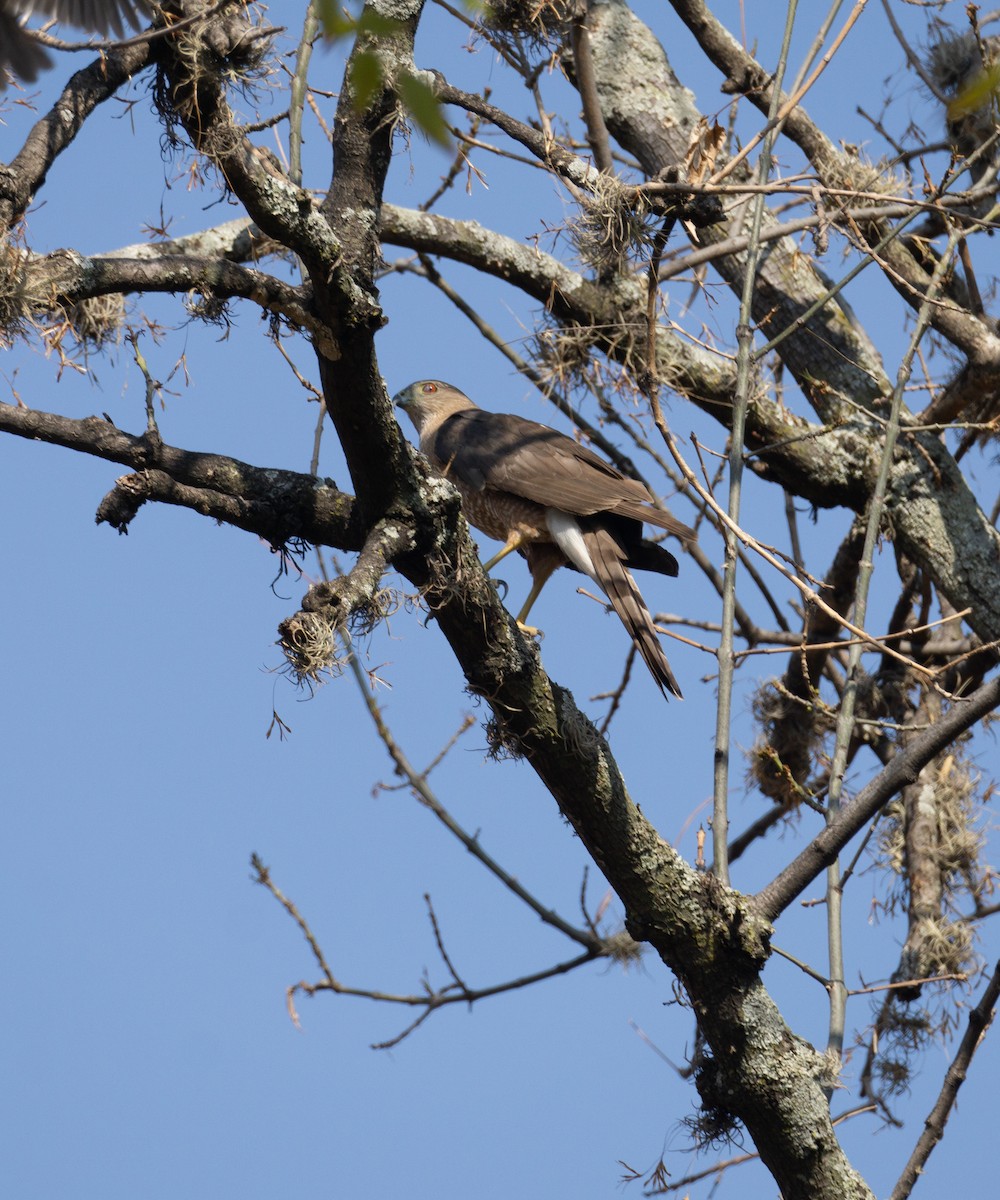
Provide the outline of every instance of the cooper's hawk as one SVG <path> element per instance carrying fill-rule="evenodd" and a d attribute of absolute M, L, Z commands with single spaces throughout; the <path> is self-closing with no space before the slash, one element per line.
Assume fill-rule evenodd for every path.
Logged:
<path fill-rule="evenodd" d="M 655 505 L 653 496 L 641 482 L 625 476 L 586 447 L 548 427 L 520 417 L 481 410 L 459 390 L 441 381 L 417 381 L 398 393 L 393 401 L 410 416 L 420 436 L 420 449 L 439 472 L 457 486 L 468 522 L 505 545 L 484 567 L 489 570 L 514 549 L 526 556 L 534 585 L 517 619 L 521 625 L 551 572 L 568 563 L 593 579 L 607 596 L 664 695 L 682 696 L 662 649 L 653 621 L 628 567 L 677 576 L 678 562 L 665 548 L 642 538 L 643 521 L 688 540 L 693 532 Z"/>
<path fill-rule="evenodd" d="M 49 58 L 44 48 L 23 29 L 21 18 L 32 15 L 57 20 L 83 29 L 90 33 L 113 34 L 120 39 L 125 33 L 125 24 L 137 25 L 152 12 L 145 0 L 0 0 L 0 91 L 5 85 L 3 70 L 8 70 L 23 80 L 34 81 L 39 71 L 49 65 Z"/>

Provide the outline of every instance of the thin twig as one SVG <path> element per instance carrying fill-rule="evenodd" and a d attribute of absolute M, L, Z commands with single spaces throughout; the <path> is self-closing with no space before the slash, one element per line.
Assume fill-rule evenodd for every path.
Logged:
<path fill-rule="evenodd" d="M 954 1058 L 947 1071 L 939 1096 L 924 1124 L 924 1129 L 891 1195 L 890 1200 L 907 1200 L 930 1155 L 942 1137 L 960 1088 L 966 1078 L 971 1061 L 993 1020 L 995 1006 L 1000 998 L 1000 963 L 998 963 L 980 1001 L 969 1015 L 967 1028 Z"/>

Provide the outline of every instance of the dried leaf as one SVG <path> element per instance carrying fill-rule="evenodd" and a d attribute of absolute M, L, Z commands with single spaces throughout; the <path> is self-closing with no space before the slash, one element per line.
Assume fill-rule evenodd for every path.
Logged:
<path fill-rule="evenodd" d="M 710 126 L 704 117 L 699 120 L 693 132 L 685 158 L 687 181 L 693 184 L 699 184 L 713 171 L 716 160 L 725 140 L 725 129 L 717 122 Z"/>

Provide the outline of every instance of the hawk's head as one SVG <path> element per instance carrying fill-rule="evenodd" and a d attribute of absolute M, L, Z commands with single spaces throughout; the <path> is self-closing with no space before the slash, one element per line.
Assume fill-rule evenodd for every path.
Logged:
<path fill-rule="evenodd" d="M 426 425 L 433 422 L 436 426 L 453 413 L 477 407 L 466 395 L 452 385 L 439 380 L 422 380 L 410 384 L 393 397 L 393 403 L 407 413 L 419 433 L 423 432 Z"/>

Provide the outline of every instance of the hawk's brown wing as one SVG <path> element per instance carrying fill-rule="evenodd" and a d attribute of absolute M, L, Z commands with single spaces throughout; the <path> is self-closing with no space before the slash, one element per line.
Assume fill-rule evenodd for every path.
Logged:
<path fill-rule="evenodd" d="M 474 408 L 452 413 L 441 425 L 434 438 L 434 457 L 445 466 L 446 473 L 460 478 L 467 486 L 477 490 L 490 489 L 516 495 L 545 507 L 552 507 L 579 517 L 607 512 L 634 520 L 648 522 L 688 540 L 693 532 L 654 505 L 652 495 L 640 481 L 629 479 L 584 446 L 546 426 L 509 414 L 498 414 Z"/>

